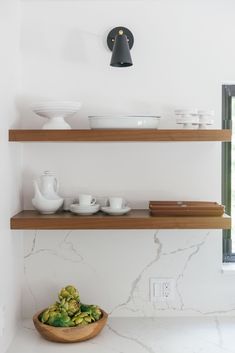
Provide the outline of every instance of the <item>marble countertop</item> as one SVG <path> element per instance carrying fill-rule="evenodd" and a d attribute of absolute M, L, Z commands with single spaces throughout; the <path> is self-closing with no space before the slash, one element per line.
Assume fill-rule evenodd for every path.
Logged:
<path fill-rule="evenodd" d="M 58 344 L 46 341 L 40 337 L 34 328 L 30 320 L 24 321 L 9 349 L 7 353 L 73 353 L 77 352 L 88 353 L 188 353 L 210 353 L 235 352 L 235 317 L 183 317 L 159 318 L 110 318 L 107 326 L 100 335 L 89 341 L 76 344 Z"/>

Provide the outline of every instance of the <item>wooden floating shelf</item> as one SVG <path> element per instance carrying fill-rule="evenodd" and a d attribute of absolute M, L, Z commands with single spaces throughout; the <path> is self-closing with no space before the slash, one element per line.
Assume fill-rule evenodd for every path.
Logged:
<path fill-rule="evenodd" d="M 18 230 L 50 230 L 73 229 L 231 229 L 231 218 L 226 215 L 222 217 L 151 217 L 148 210 L 132 210 L 129 214 L 122 216 L 109 216 L 99 212 L 98 214 L 91 216 L 79 216 L 66 212 L 50 215 L 42 215 L 35 211 L 27 210 L 19 213 L 11 218 L 11 229 Z"/>
<path fill-rule="evenodd" d="M 185 141 L 212 141 L 227 142 L 231 141 L 231 130 L 227 129 L 219 130 L 181 130 L 177 129 L 173 130 L 118 130 L 91 130 L 87 129 L 79 130 L 25 130 L 20 129 L 16 130 L 9 130 L 9 141 L 14 142 L 162 142 L 166 141 L 170 142 Z"/>

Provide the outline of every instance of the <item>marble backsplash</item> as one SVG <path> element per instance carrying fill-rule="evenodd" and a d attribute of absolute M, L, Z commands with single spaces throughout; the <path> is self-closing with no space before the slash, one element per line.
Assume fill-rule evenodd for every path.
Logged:
<path fill-rule="evenodd" d="M 74 284 L 79 288 L 82 301 L 99 305 L 113 316 L 139 317 L 205 315 L 229 315 L 235 313 L 235 289 L 234 276 L 223 275 L 221 270 L 222 260 L 222 232 L 218 230 L 164 230 L 152 231 L 148 230 L 114 231 L 27 231 L 24 235 L 24 261 L 23 314 L 25 318 L 32 316 L 34 312 L 47 306 L 56 300 L 56 294 L 61 287 L 67 284 Z M 149 291 L 149 281 L 151 277 L 162 278 L 175 278 L 175 297 L 174 301 L 154 303 L 150 302 Z"/>

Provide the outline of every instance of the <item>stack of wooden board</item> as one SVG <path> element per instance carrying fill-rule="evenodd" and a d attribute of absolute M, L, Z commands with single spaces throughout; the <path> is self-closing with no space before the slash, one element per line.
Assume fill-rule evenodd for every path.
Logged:
<path fill-rule="evenodd" d="M 168 217 L 172 216 L 173 217 L 177 216 L 184 217 L 182 216 L 199 217 L 216 217 L 223 216 L 224 212 L 224 206 L 219 204 L 215 202 L 197 201 L 149 201 L 149 207 L 151 216 L 164 216 Z"/>

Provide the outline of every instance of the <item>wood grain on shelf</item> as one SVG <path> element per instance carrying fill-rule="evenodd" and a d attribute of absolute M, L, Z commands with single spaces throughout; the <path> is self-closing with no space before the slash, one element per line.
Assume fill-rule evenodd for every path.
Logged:
<path fill-rule="evenodd" d="M 151 217 L 148 210 L 132 210 L 129 214 L 122 216 L 113 216 L 105 215 L 100 212 L 98 214 L 91 216 L 80 216 L 74 215 L 68 212 L 59 213 L 52 215 L 42 215 L 35 211 L 28 210 L 30 211 L 23 211 L 11 218 L 11 229 L 23 229 L 27 230 L 39 229 L 43 230 L 64 229 L 231 229 L 231 219 L 229 216 L 217 217 Z"/>
<path fill-rule="evenodd" d="M 87 129 L 79 130 L 25 130 L 19 129 L 17 130 L 9 130 L 9 141 L 22 142 L 103 142 L 139 142 L 137 141 L 148 142 L 166 141 L 170 142 L 181 141 L 227 141 L 231 141 L 231 130 L 226 129 L 220 130 L 152 130 L 91 130 Z"/>

